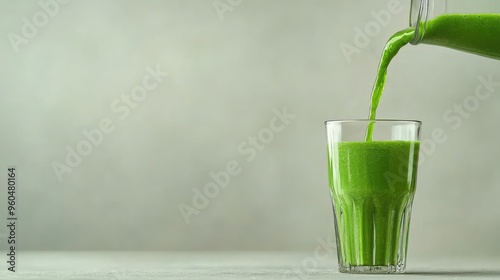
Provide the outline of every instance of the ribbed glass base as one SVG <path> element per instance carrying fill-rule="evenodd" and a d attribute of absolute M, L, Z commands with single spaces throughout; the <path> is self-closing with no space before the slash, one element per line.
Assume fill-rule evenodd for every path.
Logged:
<path fill-rule="evenodd" d="M 383 266 L 349 266 L 351 265 L 343 266 L 339 266 L 339 271 L 342 273 L 346 273 L 369 274 L 400 274 L 405 272 L 405 266 L 402 264 L 394 266 L 393 265 Z"/>

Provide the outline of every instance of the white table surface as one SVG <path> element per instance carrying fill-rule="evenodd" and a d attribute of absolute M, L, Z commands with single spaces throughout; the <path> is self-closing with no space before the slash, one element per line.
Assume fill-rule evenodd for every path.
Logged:
<path fill-rule="evenodd" d="M 500 279 L 500 258 L 483 257 L 467 258 L 460 257 L 415 259 L 409 258 L 406 275 L 362 275 L 342 274 L 338 272 L 336 258 L 330 257 L 324 261 L 319 261 L 316 267 L 303 267 L 302 263 L 314 266 L 313 253 L 267 252 L 223 252 L 219 253 L 209 252 L 184 252 L 180 253 L 115 251 L 111 252 L 74 251 L 46 252 L 31 252 L 19 251 L 18 256 L 17 273 L 7 272 L 6 262 L 2 261 L 0 279 L 93 279 L 97 280 L 154 279 L 333 279 L 386 279 L 390 278 L 405 279 Z"/>

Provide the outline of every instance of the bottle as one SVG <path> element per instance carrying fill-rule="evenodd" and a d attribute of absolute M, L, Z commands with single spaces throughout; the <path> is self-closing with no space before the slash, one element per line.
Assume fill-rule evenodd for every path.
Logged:
<path fill-rule="evenodd" d="M 442 46 L 483 56 L 495 59 L 500 59 L 500 1 L 496 0 L 412 0 L 410 16 L 410 27 L 415 28 L 415 34 L 411 42 L 412 45 L 425 44 Z"/>

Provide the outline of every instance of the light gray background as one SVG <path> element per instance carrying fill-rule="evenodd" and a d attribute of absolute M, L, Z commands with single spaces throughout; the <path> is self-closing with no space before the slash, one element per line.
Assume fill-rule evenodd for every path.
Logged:
<path fill-rule="evenodd" d="M 31 18 L 40 8 L 36 1 L 2 1 L 0 5 L 0 59 L 1 169 L 14 164 L 19 168 L 19 243 L 22 249 L 67 250 L 145 249 L 158 250 L 313 250 L 317 244 L 316 238 L 331 235 L 333 218 L 327 183 L 326 150 L 323 120 L 340 118 L 364 118 L 368 115 L 369 97 L 379 57 L 387 38 L 396 31 L 407 27 L 410 0 L 401 0 L 404 9 L 349 63 L 341 52 L 340 43 L 353 43 L 355 26 L 361 28 L 374 19 L 370 12 L 386 9 L 387 1 L 315 0 L 246 0 L 220 18 L 210 0 L 120 1 L 73 1 L 61 6 L 60 12 L 16 53 L 8 39 L 9 32 L 21 33 L 22 17 Z M 411 228 L 409 254 L 430 255 L 448 254 L 479 255 L 500 255 L 500 206 L 500 160 L 498 119 L 500 110 L 500 95 L 493 94 L 455 130 L 443 118 L 444 112 L 474 93 L 479 77 L 492 74 L 496 81 L 500 80 L 500 62 L 442 48 L 429 46 L 411 46 L 402 50 L 390 68 L 387 87 L 380 106 L 379 117 L 420 119 L 424 122 L 423 139 L 429 138 L 433 128 L 442 128 L 448 137 L 421 166 Z M 223 170 L 230 160 L 240 161 L 243 171 L 187 225 L 178 210 L 180 203 L 190 204 L 194 188 L 200 189 L 211 180 L 208 173 Z M 73 147 L 83 139 L 82 130 L 96 128 L 103 117 L 112 119 L 116 127 L 73 172 L 58 180 L 51 166 L 52 161 L 64 162 L 66 144 Z M 120 121 L 110 109 L 111 102 L 141 83 L 146 66 L 157 66 L 171 75 L 125 119 Z M 285 107 L 297 117 L 249 163 L 238 151 L 238 145 L 267 126 L 275 109 Z M 0 176 L 4 187 L 6 170 Z M 5 193 L 0 206 L 5 209 Z"/>

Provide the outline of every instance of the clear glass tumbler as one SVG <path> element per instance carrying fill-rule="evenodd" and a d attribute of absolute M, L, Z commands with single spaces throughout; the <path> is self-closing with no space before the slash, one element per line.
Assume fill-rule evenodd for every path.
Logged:
<path fill-rule="evenodd" d="M 401 273 L 405 272 L 410 217 L 416 184 L 419 151 L 421 122 L 406 120 L 340 120 L 326 122 L 329 180 L 334 212 L 339 268 L 342 273 Z M 369 141 L 365 140 L 368 123 L 373 123 L 373 140 Z"/>

